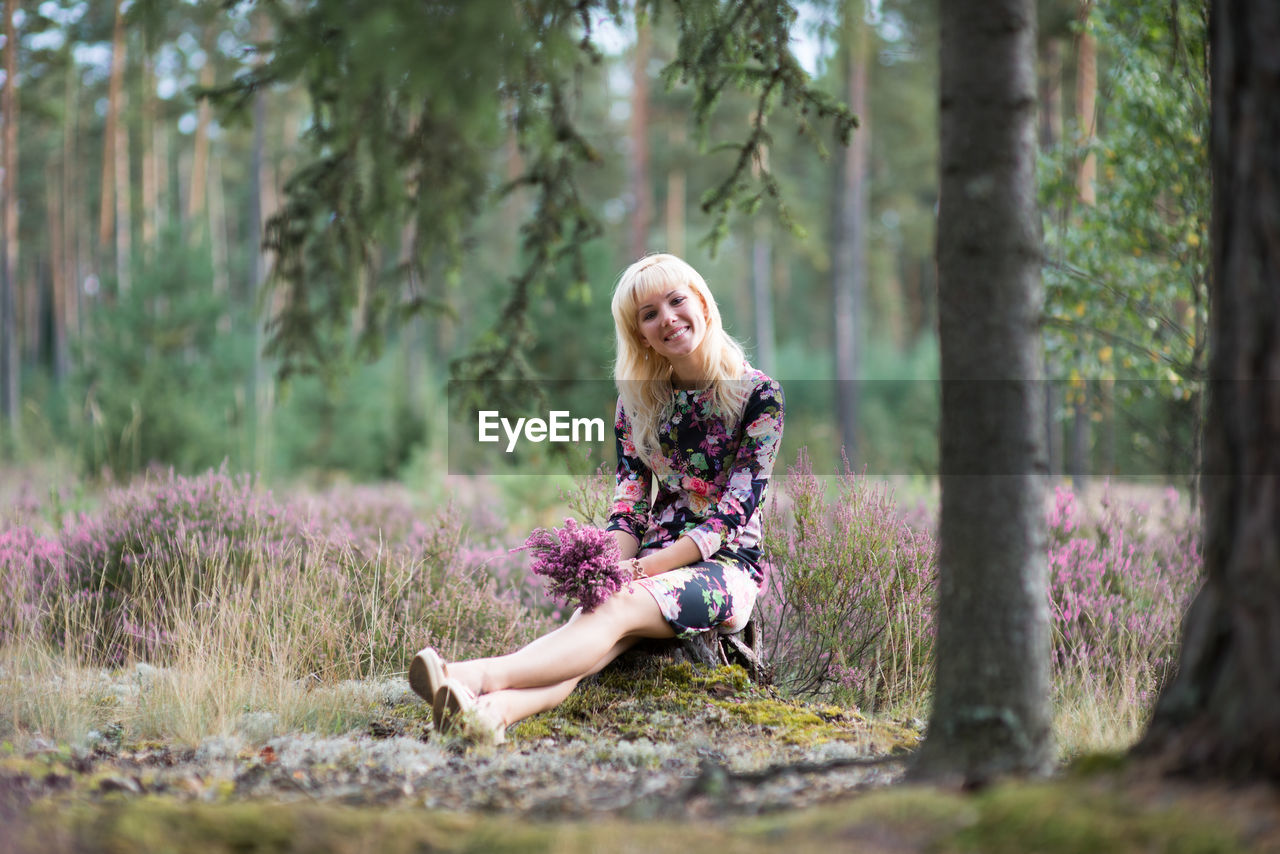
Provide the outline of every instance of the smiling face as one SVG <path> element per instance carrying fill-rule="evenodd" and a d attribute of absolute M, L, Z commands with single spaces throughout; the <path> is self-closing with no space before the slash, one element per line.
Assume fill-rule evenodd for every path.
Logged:
<path fill-rule="evenodd" d="M 668 289 L 655 291 L 639 301 L 636 317 L 638 330 L 644 344 L 660 356 L 677 365 L 687 363 L 703 341 L 706 334 L 708 321 L 706 308 L 698 294 L 688 285 L 678 285 Z"/>

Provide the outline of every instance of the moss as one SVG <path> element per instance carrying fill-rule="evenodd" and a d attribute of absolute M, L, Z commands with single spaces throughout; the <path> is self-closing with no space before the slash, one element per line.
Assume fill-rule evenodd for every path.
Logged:
<path fill-rule="evenodd" d="M 726 711 L 733 717 L 753 726 L 769 728 L 775 737 L 786 743 L 804 745 L 815 744 L 839 738 L 846 733 L 842 728 L 835 726 L 808 708 L 769 699 L 749 699 L 751 700 L 714 701 L 715 705 Z"/>
<path fill-rule="evenodd" d="M 961 851 L 978 850 L 999 854 L 1033 850 L 1047 854 L 1087 851 L 1177 851 L 1185 854 L 1240 851 L 1244 849 L 1217 818 L 1185 809 L 1141 809 L 1121 793 L 1066 780 L 1051 783 L 1004 785 L 978 796 L 980 820 L 956 834 L 946 850 Z"/>
<path fill-rule="evenodd" d="M 1129 764 L 1129 758 L 1127 752 L 1117 751 L 1084 754 L 1073 759 L 1067 768 L 1068 773 L 1079 776 L 1092 776 L 1096 774 L 1121 771 Z"/>
<path fill-rule="evenodd" d="M 385 809 L 348 807 L 332 804 L 242 802 L 192 803 L 151 796 L 132 798 L 111 797 L 88 802 L 65 798 L 39 800 L 13 829 L 18 849 L 49 854 L 74 850 L 208 852 L 374 851 L 396 852 L 685 851 L 711 846 L 713 850 L 815 852 L 861 849 L 924 850 L 941 854 L 991 854 L 1170 851 L 1185 854 L 1226 854 L 1247 850 L 1231 829 L 1229 819 L 1194 801 L 1136 800 L 1119 783 L 1071 777 L 1041 784 L 1012 783 L 995 786 L 976 795 L 911 785 L 882 789 L 827 806 L 720 823 L 705 820 L 533 822 L 515 816 L 431 812 L 411 807 Z"/>

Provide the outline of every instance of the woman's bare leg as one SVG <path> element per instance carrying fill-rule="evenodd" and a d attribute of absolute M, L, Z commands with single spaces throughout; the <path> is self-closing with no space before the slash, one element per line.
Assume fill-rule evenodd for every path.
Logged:
<path fill-rule="evenodd" d="M 478 701 L 481 708 L 497 717 L 507 727 L 534 714 L 553 708 L 563 702 L 585 676 L 597 673 L 637 642 L 639 638 L 628 638 L 620 641 L 582 677 L 573 678 L 554 685 L 536 688 L 508 689 L 485 694 Z"/>
<path fill-rule="evenodd" d="M 575 614 L 568 623 L 511 654 L 498 657 L 449 663 L 447 673 L 480 695 L 512 689 L 559 688 L 564 683 L 579 679 L 616 657 L 614 648 L 620 641 L 675 636 L 653 598 L 646 590 L 637 588 L 618 592 L 592 612 Z M 571 684 L 556 703 L 573 690 Z"/>

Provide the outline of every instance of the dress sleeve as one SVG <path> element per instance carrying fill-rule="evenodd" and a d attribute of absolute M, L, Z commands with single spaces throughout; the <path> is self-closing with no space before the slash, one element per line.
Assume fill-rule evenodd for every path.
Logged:
<path fill-rule="evenodd" d="M 650 511 L 650 490 L 652 478 L 651 471 L 640 459 L 633 441 L 630 422 L 619 398 L 615 415 L 615 436 L 617 456 L 616 485 L 606 530 L 620 530 L 631 534 L 641 544 L 649 525 Z"/>
<path fill-rule="evenodd" d="M 698 546 L 704 560 L 710 559 L 726 541 L 732 541 L 753 517 L 761 503 L 782 440 L 785 403 L 782 389 L 776 381 L 769 379 L 754 390 L 745 405 L 742 420 L 742 437 L 729 471 L 726 487 L 719 500 L 703 522 L 687 533 Z"/>

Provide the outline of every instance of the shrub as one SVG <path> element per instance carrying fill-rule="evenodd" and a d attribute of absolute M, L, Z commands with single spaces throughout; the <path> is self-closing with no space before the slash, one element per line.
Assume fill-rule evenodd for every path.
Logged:
<path fill-rule="evenodd" d="M 431 642 L 450 655 L 492 655 L 535 635 L 546 622 L 503 593 L 483 568 L 459 561 L 460 525 L 445 510 L 423 521 L 404 503 L 369 489 L 282 503 L 247 478 L 211 471 L 192 479 L 171 473 L 107 492 L 100 512 L 80 515 L 55 541 L 38 538 L 25 528 L 9 529 L 0 540 L 0 585 L 13 597 L 0 614 L 0 643 L 24 633 L 106 663 L 138 658 L 162 663 L 195 649 L 236 657 L 253 666 L 283 667 L 299 675 L 352 678 L 402 669 L 417 648 Z"/>
<path fill-rule="evenodd" d="M 1182 617 L 1199 585 L 1202 566 L 1198 523 L 1179 507 L 1177 490 L 1167 489 L 1158 512 L 1144 501 L 1119 501 L 1109 489 L 1104 493 L 1098 518 L 1088 519 L 1071 489 L 1059 487 L 1048 517 L 1050 586 L 1056 671 L 1082 671 L 1101 681 L 1142 678 L 1147 687 L 1139 695 L 1157 692 L 1174 667 Z"/>
<path fill-rule="evenodd" d="M 835 497 L 828 498 L 822 479 L 815 475 L 803 451 L 789 470 L 782 502 L 775 494 L 766 524 L 767 585 L 756 611 L 779 685 L 800 693 L 830 691 L 869 710 L 917 703 L 930 686 L 933 597 L 936 574 L 936 549 L 931 535 L 908 527 L 898 516 L 890 489 L 847 470 L 834 479 Z M 789 503 L 789 514 L 778 508 Z"/>

